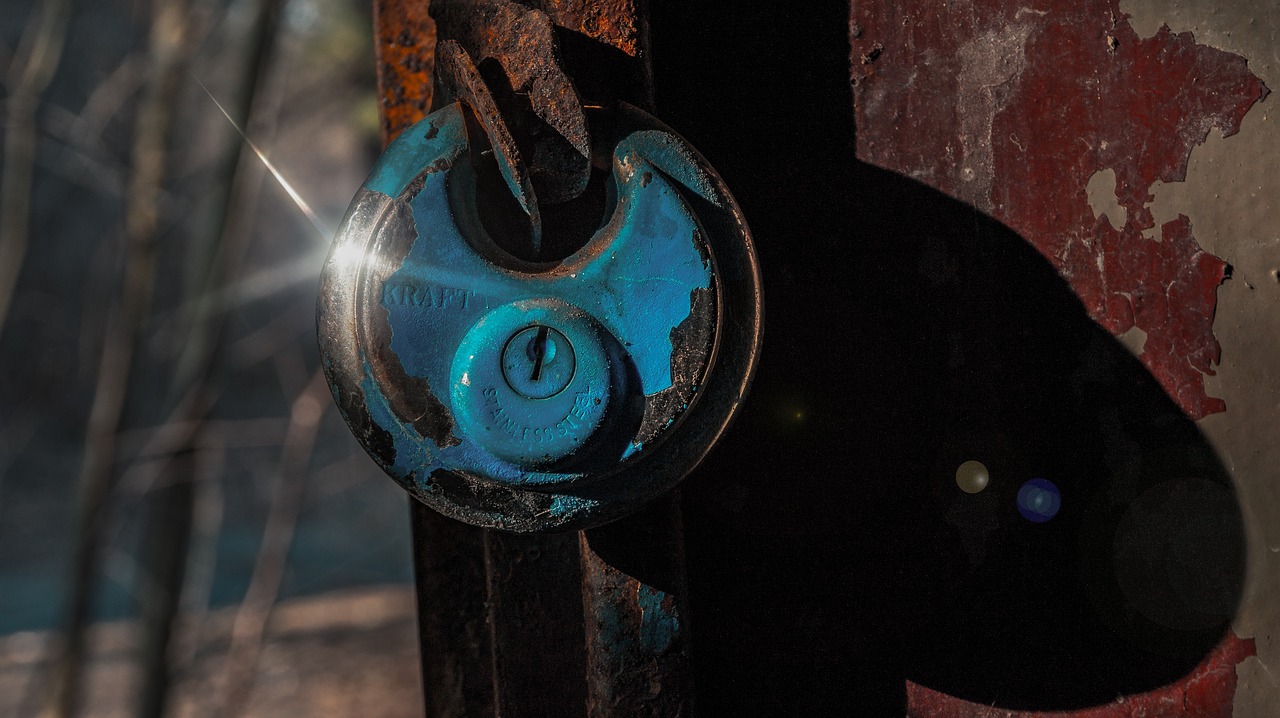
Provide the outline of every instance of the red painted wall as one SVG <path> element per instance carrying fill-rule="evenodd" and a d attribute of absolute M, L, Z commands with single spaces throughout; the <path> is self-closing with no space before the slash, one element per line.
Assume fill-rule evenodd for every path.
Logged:
<path fill-rule="evenodd" d="M 1241 57 L 1197 43 L 1190 33 L 1175 34 L 1164 28 L 1153 37 L 1140 39 L 1114 0 L 1013 2 L 1008 0 L 919 1 L 901 4 L 854 0 L 850 25 L 859 159 L 910 177 L 971 204 L 1015 230 L 1055 265 L 1098 324 L 1117 336 L 1138 327 L 1146 336 L 1140 358 L 1187 415 L 1194 420 L 1226 409 L 1222 401 L 1207 394 L 1203 376 L 1212 375 L 1221 351 L 1213 330 L 1217 288 L 1230 271 L 1225 262 L 1201 249 L 1186 215 L 1157 227 L 1149 207 L 1153 183 L 1183 181 L 1190 152 L 1212 132 L 1234 135 L 1247 111 L 1269 92 Z M 1236 681 L 1235 665 L 1254 653 L 1253 642 L 1229 634 L 1196 670 L 1177 684 L 1092 709 L 1054 715 L 1091 716 L 1230 716 Z M 975 705 L 913 684 L 907 692 L 912 716 L 1032 716 Z M 1114 171 L 1116 204 L 1124 211 L 1096 215 L 1086 189 L 1095 173 Z"/>

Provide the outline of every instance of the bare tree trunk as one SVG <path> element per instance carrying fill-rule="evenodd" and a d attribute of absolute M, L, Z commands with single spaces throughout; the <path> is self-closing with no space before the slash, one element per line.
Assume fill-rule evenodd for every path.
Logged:
<path fill-rule="evenodd" d="M 210 218 L 191 231 L 186 253 L 188 290 L 185 305 L 191 309 L 170 388 L 169 405 L 184 397 L 206 395 L 218 359 L 227 307 L 207 299 L 218 295 L 242 263 L 251 233 L 248 222 L 255 210 L 262 175 L 251 154 L 238 140 L 228 148 L 217 178 L 209 190 L 215 195 Z M 144 607 L 141 625 L 142 641 L 139 659 L 142 676 L 138 701 L 138 718 L 159 718 L 163 717 L 174 670 L 171 646 L 187 569 L 187 553 L 195 512 L 193 444 L 199 433 L 194 433 L 167 468 L 168 481 L 146 498 L 145 509 L 149 517 L 144 541 L 149 549 L 147 566 L 154 594 Z M 248 124 L 269 65 L 278 27 L 280 0 L 258 0 L 248 39 L 248 52 L 233 93 L 230 119 L 241 128 Z M 177 421 L 198 420 L 204 415 L 203 400 L 185 404 L 194 414 L 177 414 Z"/>
<path fill-rule="evenodd" d="M 178 80 L 186 66 L 189 50 L 184 43 L 187 36 L 184 0 L 156 0 L 150 32 L 150 74 L 137 119 L 125 220 L 125 265 L 119 300 L 109 314 L 89 420 L 79 487 L 79 513 L 73 550 L 70 604 L 65 619 L 62 644 L 53 664 L 52 695 L 43 715 L 59 718 L 71 718 L 76 712 L 102 540 L 113 483 L 117 436 L 129 388 L 139 331 L 148 315 L 152 293 L 160 199 L 165 172 L 168 139 Z"/>
<path fill-rule="evenodd" d="M 165 713 L 172 672 L 168 655 L 181 595 L 181 588 L 185 574 L 194 508 L 194 452 L 188 449 L 173 457 L 167 472 L 175 478 L 154 491 L 147 498 L 148 513 L 143 550 L 143 563 L 148 577 L 142 581 L 142 623 L 139 649 L 142 677 L 136 715 L 140 718 L 161 718 Z"/>

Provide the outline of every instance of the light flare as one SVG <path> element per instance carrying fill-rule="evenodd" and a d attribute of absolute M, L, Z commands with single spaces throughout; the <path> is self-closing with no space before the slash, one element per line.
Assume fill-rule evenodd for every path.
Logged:
<path fill-rule="evenodd" d="M 333 228 L 326 227 L 308 204 L 285 178 L 264 153 L 247 135 L 202 81 L 192 72 L 192 77 L 211 99 L 217 108 L 232 126 L 289 196 L 302 213 L 306 216 L 313 226 L 318 232 L 325 243 L 329 242 L 334 232 Z"/>

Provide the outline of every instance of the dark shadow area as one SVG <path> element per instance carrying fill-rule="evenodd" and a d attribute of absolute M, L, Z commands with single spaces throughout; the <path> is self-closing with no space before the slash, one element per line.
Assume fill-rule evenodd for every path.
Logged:
<path fill-rule="evenodd" d="M 589 106 L 612 106 L 620 100 L 646 108 L 651 104 L 650 90 L 643 72 L 644 64 L 617 48 L 580 33 L 557 25 L 554 29 L 558 53 L 564 67 L 572 78 L 583 104 Z"/>
<path fill-rule="evenodd" d="M 584 532 L 589 547 L 603 563 L 629 576 L 642 577 L 644 584 L 667 594 L 681 595 L 687 588 L 681 571 L 684 547 L 679 539 L 680 507 L 667 496 L 620 520 Z"/>
<path fill-rule="evenodd" d="M 1220 639 L 1239 602 L 1244 572 L 1243 522 L 1231 482 L 1205 439 L 1136 358 L 1091 320 L 1069 286 L 1027 241 L 989 216 L 911 179 L 854 161 L 846 2 L 828 1 L 784 9 L 718 1 L 701 3 L 653 2 L 652 31 L 658 115 L 707 155 L 737 195 L 755 235 L 765 279 L 766 329 L 761 367 L 747 405 L 721 445 L 683 486 L 699 709 L 709 714 L 896 714 L 905 708 L 904 678 L 972 702 L 1015 709 L 1066 709 L 1096 705 L 1169 683 L 1187 674 Z M 1061 491 L 1061 510 L 1047 523 L 1030 522 L 1017 511 L 1018 488 L 1035 477 L 1050 480 Z M 955 469 L 969 459 L 987 465 L 991 484 L 975 495 L 958 489 Z"/>

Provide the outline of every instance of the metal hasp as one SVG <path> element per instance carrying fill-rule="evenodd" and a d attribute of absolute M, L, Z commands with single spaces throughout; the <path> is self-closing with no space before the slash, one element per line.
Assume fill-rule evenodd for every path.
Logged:
<path fill-rule="evenodd" d="M 734 201 L 714 171 L 687 143 L 645 113 L 626 104 L 611 112 L 606 158 L 611 163 L 603 223 L 581 249 L 558 261 L 528 261 L 508 252 L 489 234 L 483 216 L 492 200 L 477 191 L 477 165 L 488 139 L 462 103 L 453 103 L 409 128 L 392 143 L 357 194 L 338 232 L 324 270 L 318 306 L 319 343 L 334 397 L 351 429 L 378 464 L 417 499 L 449 516 L 478 526 L 523 532 L 591 527 L 624 516 L 672 488 L 710 450 L 743 399 L 753 369 L 761 332 L 760 284 L 751 238 Z"/>

